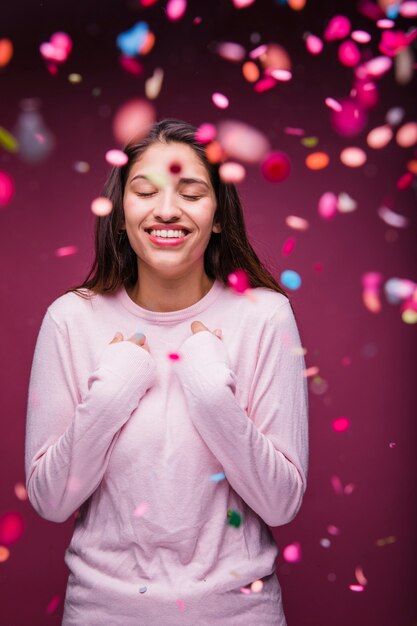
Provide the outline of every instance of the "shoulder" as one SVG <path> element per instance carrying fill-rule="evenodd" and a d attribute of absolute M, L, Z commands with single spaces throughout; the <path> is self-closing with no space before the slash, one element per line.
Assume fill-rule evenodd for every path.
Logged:
<path fill-rule="evenodd" d="M 252 289 L 248 295 L 237 293 L 228 288 L 224 287 L 223 296 L 223 303 L 225 307 L 234 312 L 235 316 L 243 322 L 243 319 L 252 321 L 256 326 L 265 324 L 274 317 L 274 316 L 283 306 L 286 310 L 290 305 L 290 300 L 284 294 L 265 287 L 257 287 Z"/>
<path fill-rule="evenodd" d="M 81 317 L 85 318 L 86 314 L 93 312 L 94 306 L 97 300 L 98 295 L 87 289 L 82 289 L 77 292 L 68 292 L 56 298 L 47 308 L 47 312 L 59 327 L 64 327 L 72 322 L 76 321 Z"/>

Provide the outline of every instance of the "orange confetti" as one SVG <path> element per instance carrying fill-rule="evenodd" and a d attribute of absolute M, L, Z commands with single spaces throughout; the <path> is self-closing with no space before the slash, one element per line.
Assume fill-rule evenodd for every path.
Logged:
<path fill-rule="evenodd" d="M 308 155 L 305 161 L 307 168 L 314 170 L 319 170 L 323 169 L 327 167 L 330 161 L 329 157 L 326 153 L 322 152 L 315 152 Z"/>
<path fill-rule="evenodd" d="M 224 156 L 224 152 L 220 144 L 216 141 L 213 141 L 206 146 L 205 151 L 207 158 L 211 163 L 217 163 L 223 160 Z"/>
<path fill-rule="evenodd" d="M 258 67 L 255 63 L 251 61 L 248 61 L 243 64 L 242 68 L 242 72 L 245 79 L 249 82 L 255 82 L 258 80 L 260 73 Z"/>
<path fill-rule="evenodd" d="M 0 562 L 6 562 L 10 555 L 10 552 L 8 548 L 4 546 L 0 546 Z"/>
<path fill-rule="evenodd" d="M 154 46 L 156 40 L 155 36 L 152 32 L 148 31 L 141 49 L 140 50 L 140 54 L 142 55 L 146 55 L 151 51 Z"/>
<path fill-rule="evenodd" d="M 417 175 L 417 161 L 415 158 L 407 163 L 407 169 L 412 173 Z"/>
<path fill-rule="evenodd" d="M 12 42 L 8 39 L 0 39 L 0 67 L 5 67 L 10 61 L 13 55 L 13 46 Z"/>

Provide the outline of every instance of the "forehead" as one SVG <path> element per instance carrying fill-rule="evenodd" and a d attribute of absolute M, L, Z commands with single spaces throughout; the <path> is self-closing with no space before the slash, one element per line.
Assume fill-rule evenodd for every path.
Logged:
<path fill-rule="evenodd" d="M 180 176 L 186 176 L 197 175 L 208 183 L 210 182 L 210 178 L 205 166 L 192 148 L 186 144 L 178 142 L 164 143 L 157 142 L 149 146 L 141 155 L 132 166 L 129 177 L 130 179 L 137 174 L 155 171 L 155 172 L 168 173 L 172 165 L 181 167 Z"/>

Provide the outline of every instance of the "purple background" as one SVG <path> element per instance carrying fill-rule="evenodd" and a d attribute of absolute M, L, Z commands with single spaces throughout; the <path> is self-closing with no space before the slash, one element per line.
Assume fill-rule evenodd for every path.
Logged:
<path fill-rule="evenodd" d="M 13 60 L 0 71 L 0 126 L 12 131 L 21 112 L 19 104 L 23 98 L 40 98 L 42 117 L 57 141 L 53 153 L 41 163 L 30 164 L 0 147 L 0 169 L 15 178 L 16 196 L 0 213 L 2 281 L 1 476 L 0 516 L 14 510 L 22 515 L 26 527 L 20 539 L 9 546 L 11 556 L 0 565 L 0 623 L 11 626 L 60 624 L 68 572 L 62 557 L 72 535 L 73 519 L 59 525 L 39 518 L 28 502 L 17 499 L 14 485 L 25 482 L 23 462 L 27 390 L 34 345 L 46 307 L 68 287 L 83 280 L 92 261 L 94 217 L 89 204 L 100 192 L 109 169 L 103 154 L 117 145 L 110 126 L 115 112 L 127 99 L 144 95 L 144 82 L 158 66 L 166 71 L 161 93 L 154 103 L 158 118 L 173 116 L 198 124 L 230 118 L 247 122 L 267 134 L 274 149 L 286 151 L 293 165 L 290 177 L 280 184 L 264 180 L 257 165 L 248 166 L 246 179 L 240 186 L 250 240 L 278 280 L 285 269 L 297 270 L 303 280 L 299 290 L 288 290 L 296 312 L 308 368 L 316 366 L 327 388 L 322 394 L 310 376 L 310 457 L 309 484 L 301 512 L 291 524 L 273 530 L 280 552 L 276 563 L 289 626 L 411 626 L 417 624 L 415 592 L 416 465 L 414 459 L 416 326 L 401 320 L 400 306 L 389 303 L 382 292 L 380 313 L 369 312 L 362 299 L 361 276 L 370 271 L 416 281 L 416 184 L 401 192 L 396 186 L 416 148 L 401 148 L 393 141 L 381 151 L 366 148 L 366 132 L 384 123 L 388 109 L 399 106 L 405 110 L 404 121 L 415 120 L 415 78 L 407 85 L 397 85 L 393 69 L 377 81 L 381 103 L 370 112 L 367 128 L 355 137 L 342 137 L 333 131 L 324 98 L 347 98 L 352 84 L 352 70 L 339 64 L 336 43 L 326 42 L 321 56 L 309 56 L 302 37 L 308 30 L 321 37 L 330 17 L 338 13 L 351 16 L 353 28 L 368 30 L 374 38 L 368 48 L 377 57 L 380 33 L 372 21 L 359 13 L 354 2 L 309 1 L 300 13 L 271 0 L 261 1 L 237 11 L 230 0 L 191 3 L 180 22 L 168 22 L 162 1 L 145 10 L 132 0 L 58 2 L 13 2 L 0 9 L 0 37 L 11 38 L 15 49 Z M 242 76 L 241 63 L 232 63 L 211 52 L 211 42 L 230 41 L 242 44 L 248 52 L 261 43 L 279 43 L 286 48 L 293 62 L 293 79 L 259 95 Z M 141 20 L 147 21 L 157 38 L 153 51 L 141 58 L 145 74 L 137 78 L 121 70 L 115 38 Z M 38 47 L 56 31 L 65 31 L 73 38 L 73 51 L 54 77 L 49 73 Z M 357 210 L 326 222 L 317 213 L 318 200 L 325 191 L 349 193 L 358 203 Z M 294 126 L 319 139 L 318 149 L 330 154 L 330 166 L 319 172 L 308 171 L 303 161 L 311 150 L 283 130 Z M 359 169 L 349 169 L 339 162 L 339 151 L 350 144 L 365 148 L 369 161 Z M 410 218 L 408 228 L 394 228 L 383 222 L 376 212 L 388 200 L 395 211 Z M 286 563 L 282 550 L 293 541 L 301 544 L 302 558 L 298 563 Z M 284 221 L 289 214 L 307 218 L 310 228 L 303 232 L 291 230 Z M 361 566 L 368 582 L 362 592 L 351 592 L 356 566 Z M 214 90 L 230 96 L 230 107 L 222 112 L 210 102 Z M 354 484 L 352 493 L 336 494 L 330 477 L 338 475 L 343 485 Z M 351 420 L 348 431 L 335 433 L 331 421 L 343 415 Z M 55 249 L 73 244 L 79 249 L 76 255 L 56 257 Z M 280 251 L 289 236 L 296 238 L 296 248 L 286 257 Z M 75 161 L 89 162 L 90 172 L 82 174 L 73 169 Z M 54 613 L 45 611 L 54 595 L 62 598 Z M 67 77 L 73 71 L 83 76 L 81 84 L 71 84 Z M 397 28 L 407 30 L 414 21 L 398 18 Z M 339 528 L 341 534 L 332 537 L 326 529 L 330 524 Z M 259 44 L 251 42 L 251 34 L 260 33 Z M 195 16 L 202 16 L 201 25 L 192 24 Z M 330 539 L 330 547 L 320 545 L 322 538 Z"/>

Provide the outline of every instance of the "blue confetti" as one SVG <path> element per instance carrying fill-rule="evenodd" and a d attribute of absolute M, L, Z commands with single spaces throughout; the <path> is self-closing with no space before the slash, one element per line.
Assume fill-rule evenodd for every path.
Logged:
<path fill-rule="evenodd" d="M 210 480 L 215 481 L 219 481 L 224 479 L 225 478 L 225 474 L 223 472 L 219 472 L 221 473 L 214 474 L 209 477 Z"/>
<path fill-rule="evenodd" d="M 120 48 L 124 55 L 133 57 L 139 54 L 143 46 L 149 30 L 148 26 L 146 22 L 138 22 L 129 30 L 118 35 L 116 41 L 118 47 Z"/>
<path fill-rule="evenodd" d="M 292 270 L 287 270 L 282 273 L 280 279 L 284 286 L 290 289 L 294 290 L 298 289 L 301 285 L 302 281 L 300 275 L 296 272 Z"/>

